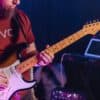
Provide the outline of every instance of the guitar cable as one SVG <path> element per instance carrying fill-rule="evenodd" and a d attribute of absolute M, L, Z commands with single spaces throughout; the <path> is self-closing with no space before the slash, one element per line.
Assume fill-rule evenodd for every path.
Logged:
<path fill-rule="evenodd" d="M 60 72 L 61 82 L 64 84 L 61 84 L 61 88 L 62 86 L 63 88 L 66 83 L 64 82 L 68 79 L 63 79 L 67 77 L 63 77 L 67 75 L 66 74 L 63 67 L 65 67 L 63 65 L 64 57 L 67 56 L 72 55 L 69 53 L 63 53 L 60 60 Z"/>

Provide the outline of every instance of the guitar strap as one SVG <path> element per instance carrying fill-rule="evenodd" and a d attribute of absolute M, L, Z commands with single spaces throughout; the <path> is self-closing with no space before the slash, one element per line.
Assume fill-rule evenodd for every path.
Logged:
<path fill-rule="evenodd" d="M 16 20 L 19 26 L 19 27 L 21 30 L 26 41 L 26 46 L 28 46 L 28 44 L 26 36 L 23 25 L 24 24 L 22 19 L 20 15 L 18 13 L 16 16 Z M 36 95 L 35 97 L 34 89 L 31 89 L 31 95 L 33 100 L 37 100 Z M 33 69 L 29 70 L 32 72 L 30 72 L 31 80 L 33 80 L 34 79 L 33 74 Z"/>
<path fill-rule="evenodd" d="M 26 41 L 27 45 L 28 45 L 27 41 L 26 36 L 23 25 L 24 24 L 22 19 L 20 15 L 19 14 L 15 14 L 17 15 L 14 17 L 16 17 L 16 21 L 19 26 L 19 27 L 21 30 Z"/>
<path fill-rule="evenodd" d="M 24 26 L 23 28 L 24 24 L 24 23 L 20 15 L 21 14 L 18 14 L 17 10 L 14 17 L 14 19 L 15 21 L 19 27 L 19 31 L 20 29 L 22 33 L 26 41 L 26 42 L 18 44 L 17 45 L 18 49 L 17 50 L 17 57 L 21 60 L 23 60 L 23 57 L 22 59 L 20 53 L 21 51 L 22 50 L 27 47 L 28 47 L 28 44 L 25 31 L 24 30 Z M 14 45 L 16 44 L 15 42 Z M 17 32 L 17 34 L 18 34 L 18 33 Z"/>

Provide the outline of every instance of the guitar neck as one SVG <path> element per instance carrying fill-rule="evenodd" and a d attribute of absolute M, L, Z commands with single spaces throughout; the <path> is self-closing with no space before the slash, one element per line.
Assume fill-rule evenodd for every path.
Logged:
<path fill-rule="evenodd" d="M 87 35 L 84 30 L 81 30 L 75 33 L 70 36 L 69 36 L 66 38 L 62 40 L 48 48 L 44 50 L 44 51 L 55 54 L 66 47 L 70 45 L 84 36 Z M 17 70 L 21 73 L 25 72 L 26 71 L 35 65 L 37 62 L 38 61 L 36 56 L 34 56 L 32 57 L 27 60 L 26 60 L 19 65 L 17 66 Z"/>
<path fill-rule="evenodd" d="M 55 54 L 63 49 L 67 47 L 78 40 L 86 35 L 88 35 L 82 30 L 79 31 L 75 33 L 70 36 L 69 36 L 66 38 L 60 41 L 48 48 L 43 51 L 54 53 L 52 54 Z"/>

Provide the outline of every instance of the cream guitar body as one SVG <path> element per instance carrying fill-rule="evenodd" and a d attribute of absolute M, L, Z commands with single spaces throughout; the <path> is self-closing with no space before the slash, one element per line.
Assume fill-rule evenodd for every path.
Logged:
<path fill-rule="evenodd" d="M 9 81 L 8 83 L 8 87 L 2 90 L 0 90 L 0 100 L 10 100 L 11 98 L 17 91 L 24 90 L 31 88 L 36 84 L 36 81 L 32 80 L 34 81 L 26 81 L 22 78 L 22 74 L 16 71 L 16 66 L 20 64 L 20 61 L 18 60 L 17 59 L 14 63 L 7 67 L 1 68 L 0 67 L 0 71 L 5 71 L 3 72 L 7 73 Z"/>

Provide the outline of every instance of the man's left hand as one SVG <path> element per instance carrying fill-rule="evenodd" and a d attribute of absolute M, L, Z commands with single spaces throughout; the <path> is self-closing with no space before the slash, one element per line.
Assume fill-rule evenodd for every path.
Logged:
<path fill-rule="evenodd" d="M 52 62 L 54 58 L 54 54 L 52 53 L 47 52 L 45 51 L 41 51 L 37 57 L 38 59 L 38 63 L 37 64 L 41 66 L 45 66 L 51 63 L 52 63 Z M 49 47 L 48 45 L 47 48 Z"/>

